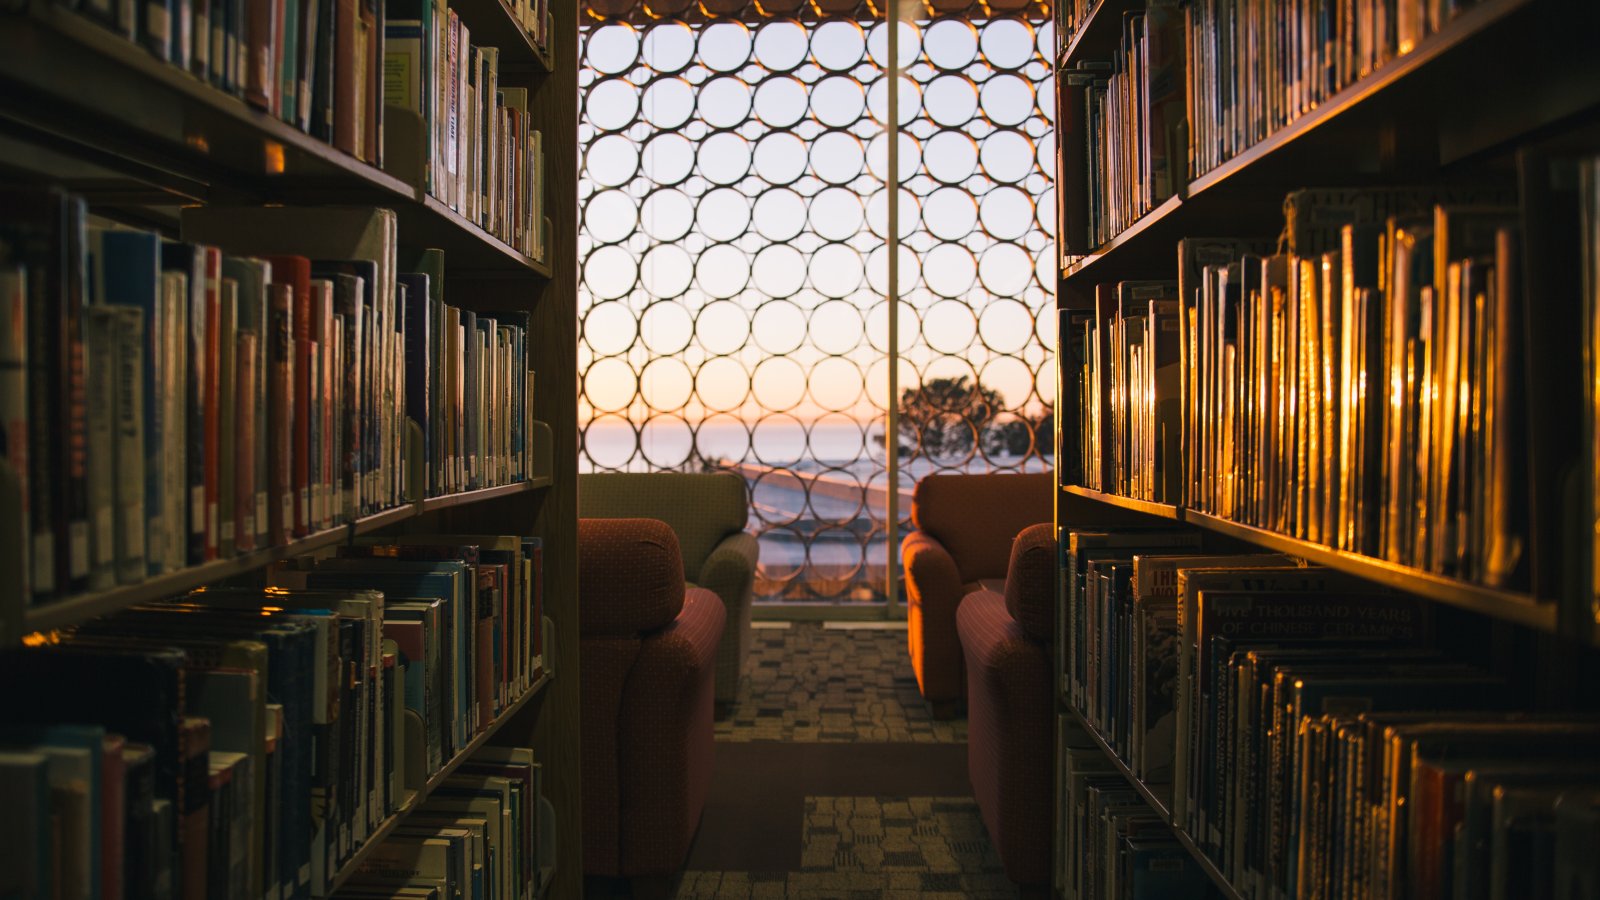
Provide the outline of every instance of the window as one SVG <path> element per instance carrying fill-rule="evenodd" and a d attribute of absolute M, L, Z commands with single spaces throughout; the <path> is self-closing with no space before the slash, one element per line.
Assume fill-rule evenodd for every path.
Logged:
<path fill-rule="evenodd" d="M 1054 384 L 1053 93 L 1048 17 L 944 18 L 899 25 L 898 128 L 889 127 L 888 25 L 849 18 L 704 18 L 596 20 L 584 33 L 580 254 L 583 262 L 580 414 L 584 470 L 734 470 L 752 485 L 751 526 L 762 542 L 757 600 L 861 602 L 886 596 L 889 368 L 898 370 L 899 534 L 910 528 L 910 486 L 929 472 L 1048 469 Z M 898 256 L 898 341 L 889 343 L 890 253 Z M 899 189 L 890 189 L 890 133 L 897 133 Z M 889 235 L 890 196 L 898 196 L 898 235 Z"/>

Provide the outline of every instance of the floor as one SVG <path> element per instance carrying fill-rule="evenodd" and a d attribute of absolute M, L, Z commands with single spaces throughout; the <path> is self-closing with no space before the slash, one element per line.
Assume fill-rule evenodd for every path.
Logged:
<path fill-rule="evenodd" d="M 829 628 L 820 623 L 794 622 L 787 628 L 755 628 L 745 682 L 729 715 L 716 724 L 716 739 L 728 742 L 757 741 L 933 743 L 966 743 L 966 720 L 940 721 L 929 717 L 909 664 L 905 629 Z"/>
<path fill-rule="evenodd" d="M 798 621 L 786 628 L 757 628 L 746 681 L 729 715 L 717 723 L 717 759 L 710 797 L 684 872 L 672 887 L 676 900 L 720 898 L 848 898 L 1009 899 L 1018 897 L 988 840 L 966 777 L 966 721 L 936 721 L 928 715 L 910 670 L 903 629 L 835 629 Z M 629 897 L 626 883 L 590 881 L 589 897 Z"/>

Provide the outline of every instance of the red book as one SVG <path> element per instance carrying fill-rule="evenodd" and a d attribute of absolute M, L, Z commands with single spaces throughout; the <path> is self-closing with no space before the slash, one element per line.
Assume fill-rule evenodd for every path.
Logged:
<path fill-rule="evenodd" d="M 352 155 L 357 153 L 362 114 L 362 81 L 357 72 L 357 47 L 360 40 L 359 0 L 331 0 L 334 4 L 334 118 L 333 144 L 338 149 Z"/>
<path fill-rule="evenodd" d="M 124 736 L 109 733 L 104 738 L 101 775 L 101 896 L 106 900 L 121 900 L 124 896 L 124 873 L 125 789 Z"/>
<path fill-rule="evenodd" d="M 305 536 L 310 530 L 309 464 L 311 393 L 311 318 L 312 298 L 310 260 L 300 256 L 268 256 L 275 282 L 289 283 L 293 288 L 292 344 L 293 348 L 293 389 L 290 413 L 292 424 L 291 452 L 292 470 L 290 486 L 292 506 L 289 531 L 293 537 Z"/>
<path fill-rule="evenodd" d="M 220 418 L 221 366 L 220 362 L 221 336 L 221 251 L 215 247 L 204 247 L 203 251 L 205 272 L 205 355 L 204 443 L 205 541 L 205 560 L 218 558 L 220 534 L 218 515 L 220 495 Z"/>
<path fill-rule="evenodd" d="M 236 451 L 234 488 L 235 544 L 237 552 L 246 553 L 255 550 L 255 489 L 257 465 L 255 450 L 256 385 L 260 376 L 255 362 L 260 340 L 253 330 L 241 330 L 237 338 L 235 392 L 235 405 L 238 434 L 235 443 Z"/>
<path fill-rule="evenodd" d="M 210 826 L 209 818 L 211 797 L 209 765 L 209 755 L 212 739 L 210 721 L 202 717 L 183 716 L 179 728 L 179 741 L 181 769 L 179 787 L 180 848 L 182 900 L 207 900 L 208 849 Z"/>
<path fill-rule="evenodd" d="M 268 539 L 275 545 L 286 544 L 293 529 L 294 515 L 293 490 L 293 466 L 294 314 L 293 289 L 290 284 L 276 282 L 268 285 L 269 307 L 269 327 L 267 357 L 269 447 L 268 496 Z"/>
<path fill-rule="evenodd" d="M 267 112 L 276 112 L 274 100 L 276 93 L 275 47 L 277 42 L 277 4 L 272 0 L 247 0 L 244 51 L 248 55 L 244 99 L 252 105 Z"/>

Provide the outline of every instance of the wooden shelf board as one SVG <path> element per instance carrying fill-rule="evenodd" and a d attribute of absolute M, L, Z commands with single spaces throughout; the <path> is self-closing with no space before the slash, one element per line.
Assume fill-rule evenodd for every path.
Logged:
<path fill-rule="evenodd" d="M 1143 514 L 1181 522 L 1184 515 L 1182 509 L 1174 505 L 1125 497 L 1106 493 L 1075 485 L 1065 485 L 1062 490 L 1070 494 Z"/>
<path fill-rule="evenodd" d="M 1294 556 L 1386 586 L 1472 611 L 1552 633 L 1557 631 L 1557 603 L 1541 602 L 1527 592 L 1478 584 L 1355 553 L 1345 551 L 1191 509 L 1118 496 L 1068 484 L 1061 489 L 1067 493 L 1123 509 L 1172 520 L 1180 521 L 1273 551 Z"/>
<path fill-rule="evenodd" d="M 426 241 L 443 228 L 471 236 L 472 242 L 455 248 L 445 247 L 448 261 L 469 269 L 522 269 L 545 278 L 550 277 L 550 269 L 543 261 L 530 257 L 493 235 L 423 190 L 418 190 L 418 208 L 411 211 L 399 210 L 401 232 L 404 236 L 409 228 L 411 235 L 406 241 L 414 243 L 419 239 Z"/>
<path fill-rule="evenodd" d="M 279 546 L 185 568 L 153 577 L 139 583 L 71 597 L 30 608 L 24 614 L 23 629 L 24 633 L 57 629 L 134 605 L 180 594 L 201 586 L 261 568 L 271 563 L 338 544 L 347 539 L 350 526 L 340 525 Z"/>
<path fill-rule="evenodd" d="M 1164 220 L 1174 216 L 1182 205 L 1182 196 L 1174 195 L 1144 214 L 1132 225 L 1092 252 L 1078 258 L 1064 269 L 1062 275 L 1064 279 L 1084 278 L 1096 272 L 1096 264 L 1113 255 L 1120 249 L 1133 243 L 1142 235 Z M 1175 245 L 1172 252 L 1175 258 L 1176 250 Z"/>
<path fill-rule="evenodd" d="M 1358 577 L 1444 603 L 1549 632 L 1555 632 L 1557 604 L 1550 602 L 1541 603 L 1528 593 L 1482 585 L 1351 552 L 1336 549 L 1186 508 L 1183 520 L 1214 532 L 1243 540 L 1267 549 L 1304 558 L 1309 562 L 1352 574 Z"/>
<path fill-rule="evenodd" d="M 528 492 L 549 486 L 550 478 L 537 478 L 531 480 L 504 485 L 462 492 L 424 499 L 418 503 L 418 515 L 442 509 Z"/>
<path fill-rule="evenodd" d="M 286 544 L 214 561 L 149 578 L 143 582 L 75 596 L 33 607 L 25 611 L 22 626 L 23 634 L 58 629 L 138 604 L 175 596 L 204 585 L 259 569 L 278 561 L 310 553 L 348 541 L 355 536 L 379 531 L 426 512 L 551 487 L 554 481 L 548 476 L 538 476 L 527 481 L 496 487 L 442 496 L 402 505 L 315 533 Z"/>
<path fill-rule="evenodd" d="M 1164 797 L 1142 781 L 1117 755 L 1095 727 L 1071 703 L 1064 703 L 1066 708 L 1116 770 L 1152 809 L 1160 819 L 1168 825 L 1175 837 L 1196 861 L 1224 898 L 1228 900 L 1243 900 L 1243 896 L 1194 842 L 1187 832 L 1172 821 L 1170 796 Z"/>
<path fill-rule="evenodd" d="M 420 789 L 410 793 L 406 800 L 369 835 L 367 839 L 340 868 L 330 881 L 329 894 L 337 891 L 357 872 L 364 861 L 407 817 L 418 809 L 436 789 L 479 749 L 487 744 L 500 728 L 547 686 L 551 679 L 548 673 L 539 678 L 484 729 L 428 779 Z"/>
<path fill-rule="evenodd" d="M 1061 68 L 1072 68 L 1087 57 L 1105 57 L 1107 62 L 1120 44 L 1122 12 L 1144 9 L 1144 0 L 1099 0 L 1076 30 L 1060 59 Z"/>

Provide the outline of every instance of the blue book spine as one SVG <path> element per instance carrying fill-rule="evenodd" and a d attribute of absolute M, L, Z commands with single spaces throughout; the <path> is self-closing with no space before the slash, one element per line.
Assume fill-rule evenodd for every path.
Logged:
<path fill-rule="evenodd" d="M 142 379 L 145 402 L 143 406 L 144 432 L 144 486 L 146 518 L 145 552 L 148 572 L 153 575 L 165 570 L 169 537 L 164 511 L 166 507 L 163 482 L 165 439 L 164 403 L 154 402 L 174 387 L 165 371 L 166 356 L 162 341 L 165 331 L 160 299 L 161 287 L 160 237 L 150 232 L 108 230 L 101 237 L 102 261 L 107 302 L 142 309 L 145 317 L 145 348 Z"/>
<path fill-rule="evenodd" d="M 430 399 L 429 380 L 433 373 L 432 346 L 433 335 L 430 326 L 429 276 L 421 273 L 403 273 L 398 276 L 403 289 L 400 298 L 404 304 L 402 319 L 405 332 L 405 414 L 418 425 L 422 435 L 421 463 L 425 468 L 432 458 L 432 413 Z"/>

